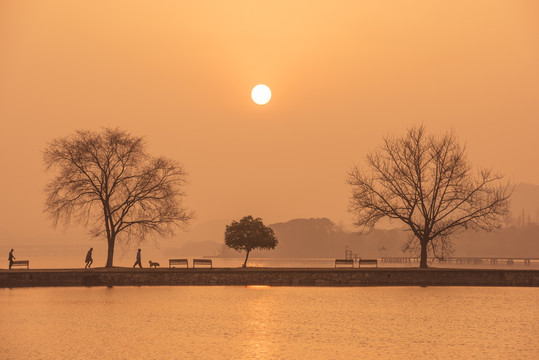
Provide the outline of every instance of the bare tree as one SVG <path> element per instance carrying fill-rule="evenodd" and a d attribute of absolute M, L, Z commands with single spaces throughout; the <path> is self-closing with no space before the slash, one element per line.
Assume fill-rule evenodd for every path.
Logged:
<path fill-rule="evenodd" d="M 47 170 L 59 170 L 56 176 L 46 187 L 46 207 L 55 227 L 60 220 L 67 226 L 72 220 L 85 225 L 92 224 L 92 235 L 106 237 L 108 244 L 108 253 L 106 267 L 112 267 L 115 243 L 121 239 L 128 242 L 132 240 L 142 241 L 150 234 L 163 235 L 172 234 L 173 225 L 187 225 L 192 216 L 181 204 L 187 174 L 176 162 L 162 157 L 151 157 L 146 153 L 143 139 L 118 129 L 105 129 L 101 132 L 77 131 L 74 135 L 53 140 L 44 150 L 44 160 Z"/>
<path fill-rule="evenodd" d="M 460 231 L 470 228 L 490 231 L 499 228 L 509 211 L 508 201 L 511 191 L 508 183 L 502 183 L 503 177 L 485 169 L 474 174 L 466 157 L 464 146 L 460 146 L 454 134 L 448 133 L 441 136 L 426 135 L 424 126 L 411 128 L 404 137 L 396 138 L 386 137 L 382 146 L 367 156 L 368 171 L 363 171 L 356 165 L 348 174 L 347 183 L 353 188 L 349 211 L 355 215 L 355 224 L 371 230 L 382 217 L 401 221 L 412 234 L 404 249 L 420 249 L 420 267 L 427 267 L 427 259 L 429 251 L 435 258 L 443 258 L 452 252 L 450 237 Z"/>

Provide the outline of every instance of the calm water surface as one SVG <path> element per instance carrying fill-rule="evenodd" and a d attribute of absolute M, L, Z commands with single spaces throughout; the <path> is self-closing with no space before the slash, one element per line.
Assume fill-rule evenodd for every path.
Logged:
<path fill-rule="evenodd" d="M 507 359 L 539 359 L 539 288 L 411 287 L 333 288 L 261 287 L 116 287 L 112 288 L 50 288 L 0 289 L 0 359 L 295 359 Z"/>

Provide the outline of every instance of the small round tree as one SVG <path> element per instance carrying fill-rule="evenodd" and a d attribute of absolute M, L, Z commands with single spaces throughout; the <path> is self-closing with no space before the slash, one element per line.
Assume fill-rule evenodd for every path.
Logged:
<path fill-rule="evenodd" d="M 253 249 L 274 249 L 278 242 L 272 229 L 264 225 L 261 218 L 254 218 L 251 216 L 247 216 L 238 221 L 234 221 L 229 225 L 226 226 L 225 235 L 225 244 L 229 247 L 240 252 L 245 250 L 246 256 L 242 267 L 246 267 L 249 254 Z"/>

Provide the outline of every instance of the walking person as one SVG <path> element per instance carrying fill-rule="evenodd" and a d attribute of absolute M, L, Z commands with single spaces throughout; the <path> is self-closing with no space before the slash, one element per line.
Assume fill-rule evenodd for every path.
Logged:
<path fill-rule="evenodd" d="M 133 264 L 133 268 L 135 268 L 138 264 L 140 268 L 142 268 L 141 259 L 141 249 L 138 249 L 138 251 L 136 257 L 136 261 L 134 265 Z"/>
<path fill-rule="evenodd" d="M 91 268 L 92 263 L 93 265 L 93 261 L 92 254 L 93 248 L 90 248 L 88 252 L 87 253 L 85 261 L 86 263 L 85 268 Z"/>
<path fill-rule="evenodd" d="M 12 250 L 9 252 L 8 262 L 9 260 L 9 269 L 11 269 L 13 264 L 13 260 L 15 260 L 15 258 L 13 254 L 14 249 L 10 249 Z"/>

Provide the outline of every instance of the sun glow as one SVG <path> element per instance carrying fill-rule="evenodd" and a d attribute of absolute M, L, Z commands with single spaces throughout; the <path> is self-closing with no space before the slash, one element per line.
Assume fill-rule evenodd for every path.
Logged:
<path fill-rule="evenodd" d="M 263 105 L 269 102 L 271 98 L 271 91 L 269 87 L 263 84 L 258 84 L 260 85 L 257 85 L 252 89 L 251 96 L 254 102 L 259 105 Z"/>

